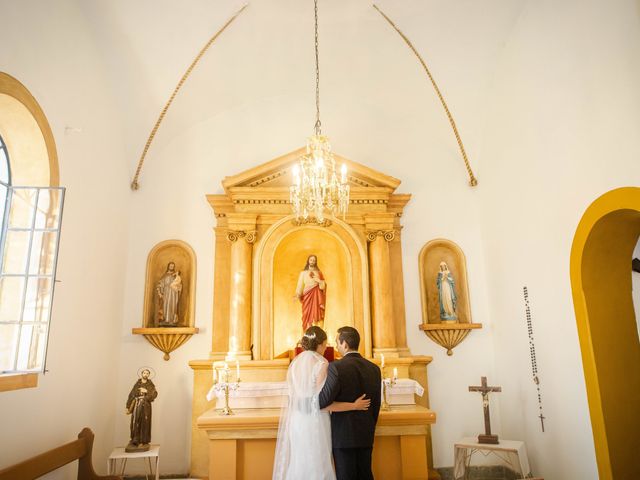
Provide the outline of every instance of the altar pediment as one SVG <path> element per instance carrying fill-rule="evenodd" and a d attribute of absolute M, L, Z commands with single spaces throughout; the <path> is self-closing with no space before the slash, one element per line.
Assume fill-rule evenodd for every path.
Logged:
<path fill-rule="evenodd" d="M 303 147 L 258 166 L 232 176 L 227 177 L 223 180 L 222 184 L 227 194 L 237 188 L 253 188 L 257 187 L 288 188 L 292 182 L 291 171 L 292 167 L 305 152 L 307 148 Z M 345 164 L 348 170 L 348 179 L 352 188 L 385 188 L 392 194 L 402 181 L 334 153 L 334 158 L 338 166 Z"/>
<path fill-rule="evenodd" d="M 303 147 L 250 169 L 224 179 L 222 183 L 225 193 L 220 195 L 207 195 L 208 200 L 217 215 L 241 211 L 259 211 L 263 210 L 259 205 L 281 206 L 282 211 L 289 211 L 289 188 L 293 183 L 292 169 L 307 149 Z M 410 199 L 410 195 L 394 193 L 402 181 L 388 175 L 334 153 L 334 158 L 338 167 L 343 164 L 347 165 L 349 183 L 351 188 L 350 201 L 354 211 L 389 211 L 400 214 L 402 209 Z"/>

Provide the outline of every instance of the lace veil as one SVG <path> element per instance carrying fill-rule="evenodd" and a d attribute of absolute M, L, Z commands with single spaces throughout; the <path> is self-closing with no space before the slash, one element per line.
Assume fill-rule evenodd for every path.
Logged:
<path fill-rule="evenodd" d="M 281 412 L 273 474 L 273 480 L 326 479 L 335 479 L 331 459 L 331 442 L 330 421 L 328 413 L 319 411 L 319 393 L 325 381 L 328 364 L 327 360 L 316 352 L 306 351 L 300 354 L 292 361 L 287 374 L 287 381 L 289 392 L 289 400 Z"/>

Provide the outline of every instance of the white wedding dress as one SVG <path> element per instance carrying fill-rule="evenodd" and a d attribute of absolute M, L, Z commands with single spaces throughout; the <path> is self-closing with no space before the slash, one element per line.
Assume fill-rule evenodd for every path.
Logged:
<path fill-rule="evenodd" d="M 287 375 L 289 398 L 288 405 L 282 409 L 277 442 L 272 480 L 336 480 L 331 458 L 331 430 L 329 413 L 319 409 L 319 394 L 326 379 L 328 363 L 324 357 L 314 351 L 305 351 L 298 355 L 290 364 Z"/>

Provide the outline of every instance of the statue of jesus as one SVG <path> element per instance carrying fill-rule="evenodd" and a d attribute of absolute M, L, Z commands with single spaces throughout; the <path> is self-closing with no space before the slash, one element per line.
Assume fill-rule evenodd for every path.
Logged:
<path fill-rule="evenodd" d="M 302 303 L 302 332 L 306 331 L 311 326 L 316 326 L 323 327 L 326 307 L 326 282 L 324 277 L 318 266 L 316 255 L 311 254 L 308 258 L 304 270 L 300 273 L 297 285 L 295 297 Z"/>

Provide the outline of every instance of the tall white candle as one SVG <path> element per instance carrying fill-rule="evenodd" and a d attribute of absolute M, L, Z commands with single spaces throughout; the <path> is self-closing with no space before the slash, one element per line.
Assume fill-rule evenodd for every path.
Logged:
<path fill-rule="evenodd" d="M 240 379 L 240 365 L 238 360 L 236 360 L 236 381 L 237 383 Z"/>
<path fill-rule="evenodd" d="M 381 354 L 381 368 L 384 368 L 385 366 L 385 359 L 384 354 Z"/>
<path fill-rule="evenodd" d="M 216 371 L 214 363 L 212 363 L 212 374 L 213 382 L 215 385 L 216 381 Z"/>
<path fill-rule="evenodd" d="M 398 375 L 397 367 L 394 367 L 393 371 L 393 375 L 395 381 L 396 379 L 397 381 Z"/>

